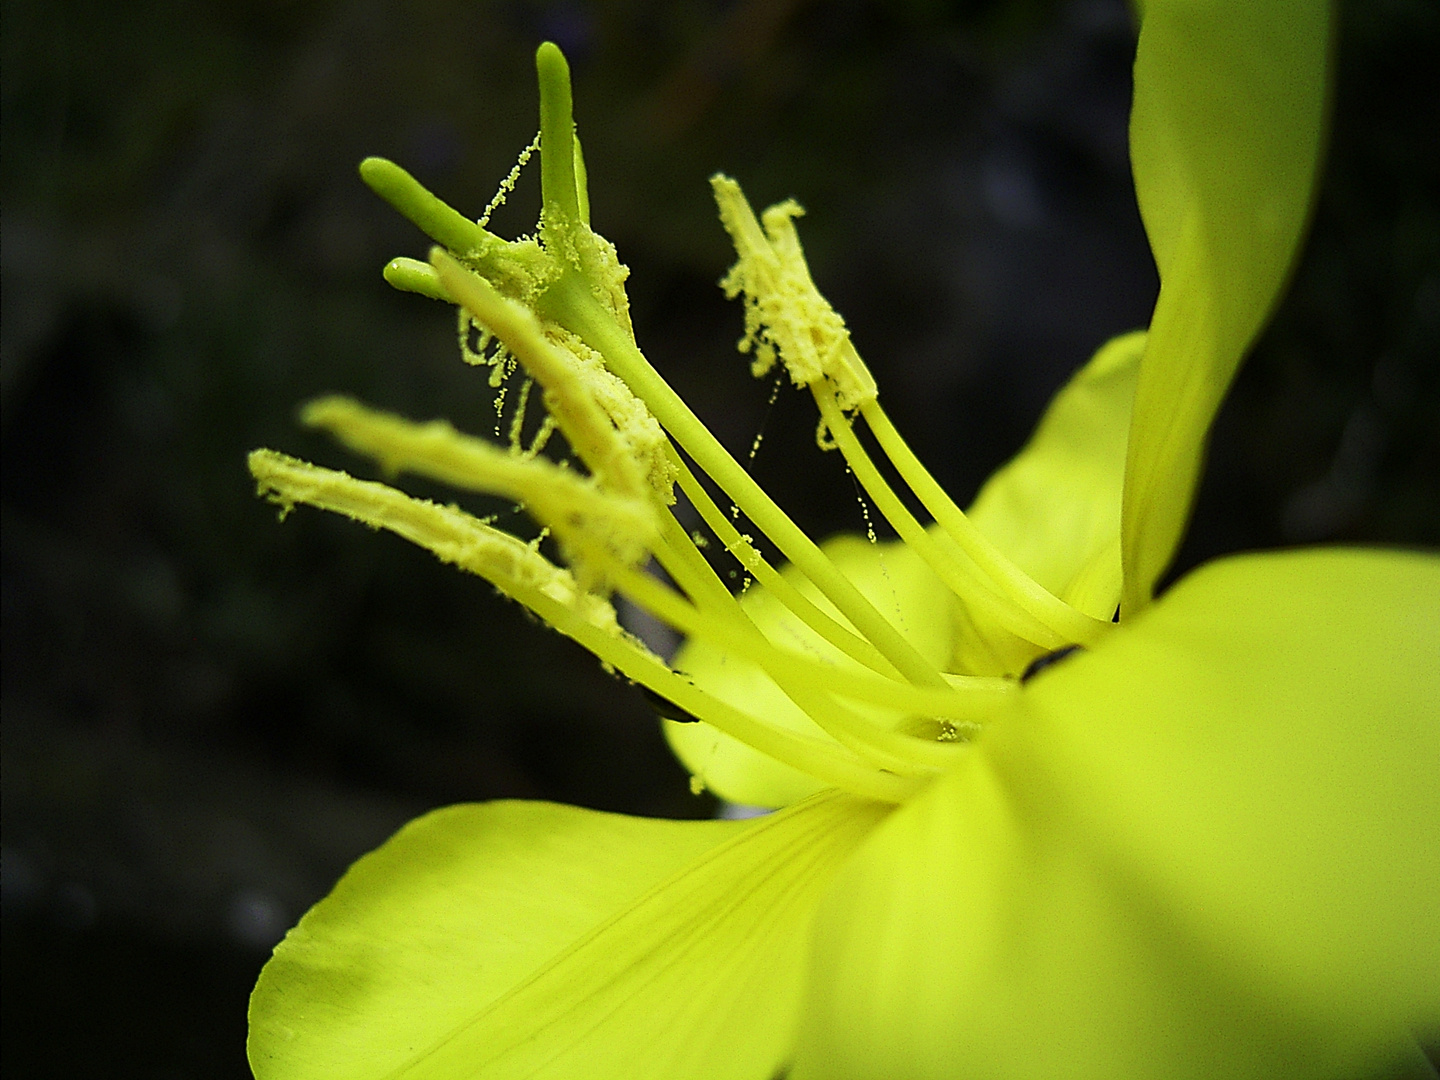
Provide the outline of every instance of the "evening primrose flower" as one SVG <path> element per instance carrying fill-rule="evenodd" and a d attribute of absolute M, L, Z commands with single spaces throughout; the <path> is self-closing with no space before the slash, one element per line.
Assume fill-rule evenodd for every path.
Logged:
<path fill-rule="evenodd" d="M 809 278 L 789 202 L 755 216 L 735 182 L 717 176 L 714 195 L 739 257 L 722 286 L 745 303 L 744 350 L 758 375 L 778 366 L 816 399 L 822 430 L 900 540 L 811 542 L 717 442 L 636 347 L 615 250 L 593 231 L 564 58 L 540 47 L 542 216 L 536 238 L 507 243 L 437 200 L 391 162 L 367 160 L 363 177 L 438 243 L 427 262 L 397 259 L 385 271 L 391 283 L 459 306 L 462 349 L 501 385 L 520 367 L 545 406 L 538 434 L 526 445 L 517 419 L 507 448 L 333 398 L 310 404 L 303 417 L 383 466 L 517 501 L 554 540 L 561 559 L 464 512 L 265 450 L 250 457 L 261 491 L 287 509 L 302 502 L 390 529 L 475 573 L 677 708 L 665 731 L 694 778 L 728 799 L 781 808 L 758 821 L 660 822 L 524 801 L 448 807 L 419 819 L 358 864 L 277 948 L 252 997 L 250 1059 L 259 1078 L 734 1077 L 1348 1076 L 1417 1062 L 1413 1032 L 1432 1036 L 1440 1019 L 1440 720 L 1440 560 L 1421 554 L 1331 549 L 1237 557 L 1200 569 L 1151 603 L 1188 516 L 1210 418 L 1281 287 L 1302 231 L 1321 142 L 1329 34 L 1325 4 L 1210 5 L 1149 0 L 1137 51 L 1131 158 L 1162 285 L 1150 331 L 1112 340 L 1059 393 L 1027 447 L 961 513 L 906 447 L 840 319 Z M 677 489 L 756 585 L 736 599 L 674 515 Z M 686 635 L 683 651 L 666 663 L 620 625 L 616 594 Z M 772 567 L 722 505 L 728 499 L 789 561 Z M 872 445 L 933 521 L 921 523 L 872 457 Z M 540 452 L 559 431 L 575 460 L 561 465 Z"/>

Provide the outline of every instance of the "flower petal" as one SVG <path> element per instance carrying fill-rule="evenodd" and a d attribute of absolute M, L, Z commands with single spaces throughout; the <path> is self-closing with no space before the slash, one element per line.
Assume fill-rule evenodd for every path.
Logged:
<path fill-rule="evenodd" d="M 940 668 L 950 665 L 953 648 L 953 610 L 948 591 L 916 554 L 899 543 L 874 544 L 858 536 L 837 536 L 822 546 L 834 564 L 928 661 Z M 672 748 L 692 774 L 721 797 L 740 804 L 768 807 L 789 805 L 818 791 L 823 786 L 813 777 L 778 762 L 706 724 L 666 722 L 664 730 Z M 690 641 L 678 653 L 673 666 L 717 698 L 768 721 L 819 738 L 830 739 L 757 665 L 699 641 Z M 749 617 L 774 642 L 853 670 L 861 667 L 823 639 L 757 583 L 739 601 Z M 836 610 L 802 574 L 787 565 L 782 571 L 799 590 L 825 611 L 838 617 Z"/>
<path fill-rule="evenodd" d="M 1146 334 L 1138 331 L 1111 339 L 1057 394 L 1025 448 L 986 482 L 967 514 L 1002 552 L 1046 589 L 1094 617 L 1109 620 L 1118 604 L 1120 571 L 1118 542 L 1127 440 L 1137 372 Z"/>
<path fill-rule="evenodd" d="M 769 1078 L 788 1052 L 798 1000 L 804 938 L 814 904 L 835 868 L 886 811 L 881 805 L 829 794 L 758 822 L 678 822 L 629 818 L 543 803 L 493 803 L 452 807 L 421 818 L 357 864 L 277 949 L 252 996 L 250 1057 L 259 1080 L 345 1078 L 664 1077 Z"/>
<path fill-rule="evenodd" d="M 1013 715 L 988 727 L 970 760 L 887 820 L 837 878 L 817 919 L 816 952 L 794 1077 L 893 1077 L 901 1060 L 907 1077 L 1018 1077 L 1358 1076 L 1403 1056 L 1409 1027 L 1432 1037 L 1440 1026 L 1440 760 L 1440 559 L 1391 553 L 1319 551 L 1240 558 L 1212 565 L 1183 582 L 1138 622 L 1033 680 Z"/>
<path fill-rule="evenodd" d="M 1310 208 L 1323 137 L 1328 75 L 1330 4 L 1323 0 L 1289 0 L 1241 4 L 1179 0 L 1147 0 L 1135 63 L 1135 94 L 1131 122 L 1131 156 L 1140 208 L 1162 280 L 1136 395 L 1124 500 L 1125 613 L 1139 613 L 1172 556 L 1188 518 L 1210 422 L 1247 348 L 1268 316 L 1289 271 Z"/>
<path fill-rule="evenodd" d="M 1313 997 L 1314 1008 L 1342 997 L 1354 1023 L 1385 1016 L 1440 1020 L 1440 812 L 1440 558 L 1412 553 L 1333 549 L 1289 552 L 1233 559 L 1210 565 L 1181 582 L 1133 633 L 1116 635 L 1115 647 L 1035 685 L 1026 719 L 996 741 L 1002 767 L 1023 771 L 1056 791 L 1055 812 L 1078 829 L 1107 837 L 1116 855 L 1146 869 L 1160 888 L 1188 905 L 1195 934 L 1268 968 L 1263 977 L 1291 1001 Z"/>

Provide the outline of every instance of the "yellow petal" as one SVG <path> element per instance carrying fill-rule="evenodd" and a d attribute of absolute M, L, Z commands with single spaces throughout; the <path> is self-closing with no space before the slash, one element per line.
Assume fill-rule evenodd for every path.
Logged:
<path fill-rule="evenodd" d="M 1137 332 L 1120 336 L 1105 344 L 1056 396 L 1026 447 L 988 480 L 967 514 L 1002 552 L 1046 589 L 1096 618 L 1110 619 L 1119 601 L 1119 530 L 1126 451 L 1135 383 L 1146 335 Z"/>
<path fill-rule="evenodd" d="M 794 1077 L 1066 1077 L 1361 1076 L 1404 1058 L 1411 1028 L 1432 1038 L 1440 1027 L 1440 749 L 1440 560 L 1416 555 L 1330 551 L 1243 558 L 1213 565 L 1180 584 L 1140 620 L 1031 681 L 1014 714 L 987 727 L 972 758 L 882 824 L 836 880 L 817 920 L 816 951 Z"/>
<path fill-rule="evenodd" d="M 1391 1018 L 1440 1020 L 1440 739 L 1440 558 L 1415 553 L 1335 549 L 1300 551 L 1230 559 L 1205 567 L 1177 585 L 1145 620 L 1084 661 L 1058 667 L 1050 680 L 1036 679 L 1024 719 L 997 735 L 996 753 L 1017 784 L 1054 792 L 1049 813 L 1080 831 L 1104 838 L 1113 855 L 1143 869 L 1189 923 L 1188 931 L 1282 997 L 1318 1010 L 1339 1002 L 1353 1025 Z"/>
<path fill-rule="evenodd" d="M 356 866 L 278 947 L 252 996 L 250 1058 L 258 1080 L 561 1077 L 769 1079 L 789 1051 L 798 999 L 805 935 L 816 900 L 838 864 L 886 811 L 881 805 L 830 794 L 758 822 L 681 822 L 634 819 L 542 803 L 496 803 L 453 807 L 421 818 Z"/>
<path fill-rule="evenodd" d="M 835 565 L 929 662 L 941 668 L 950 664 L 953 647 L 953 612 L 947 590 L 916 555 L 900 543 L 873 544 L 859 537 L 839 536 L 822 545 Z M 820 781 L 754 750 L 705 723 L 665 723 L 665 734 L 671 746 L 690 773 L 721 797 L 740 804 L 768 807 L 787 806 L 821 789 Z M 715 697 L 770 722 L 818 738 L 830 738 L 754 664 L 700 641 L 686 643 L 674 660 L 674 667 Z M 754 584 L 740 601 L 747 614 L 772 641 L 851 670 L 865 670 L 823 639 L 762 587 Z M 803 575 L 788 567 L 781 571 L 809 598 L 834 617 L 838 612 Z M 879 712 L 856 705 L 856 712 Z"/>
<path fill-rule="evenodd" d="M 1270 312 L 1289 271 L 1308 215 L 1319 161 L 1327 99 L 1330 4 L 1323 0 L 1268 0 L 1262 3 L 1221 3 L 1214 0 L 1147 0 L 1138 44 L 1131 128 L 1131 156 L 1139 204 L 1162 282 L 1135 399 L 1124 502 L 1125 613 L 1139 613 L 1171 558 L 1186 525 L 1211 420 L 1246 350 Z"/>

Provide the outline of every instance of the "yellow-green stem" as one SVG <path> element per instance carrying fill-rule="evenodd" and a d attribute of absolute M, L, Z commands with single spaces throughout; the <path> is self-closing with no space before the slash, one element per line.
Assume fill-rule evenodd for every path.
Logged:
<path fill-rule="evenodd" d="M 614 583 L 628 598 L 658 618 L 686 634 L 708 640 L 755 663 L 820 727 L 842 744 L 884 769 L 904 775 L 923 777 L 954 766 L 965 744 L 933 742 L 909 736 L 867 721 L 837 703 L 822 686 L 836 674 L 836 670 L 795 654 L 784 655 L 754 630 L 723 621 L 709 621 L 693 605 L 644 574 L 629 569 L 618 571 Z"/>

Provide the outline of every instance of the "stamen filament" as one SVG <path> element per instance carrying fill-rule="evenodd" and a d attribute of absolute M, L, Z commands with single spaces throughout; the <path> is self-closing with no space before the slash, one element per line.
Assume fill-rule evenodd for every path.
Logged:
<path fill-rule="evenodd" d="M 252 452 L 248 461 L 262 493 L 286 509 L 299 502 L 340 513 L 375 528 L 386 528 L 464 570 L 477 574 L 619 671 L 764 754 L 853 794 L 889 802 L 901 802 L 916 791 L 915 781 L 867 766 L 831 744 L 769 724 L 706 694 L 668 668 L 620 629 L 608 601 L 579 589 L 570 574 L 515 537 L 480 522 L 459 509 L 412 498 L 386 485 L 355 479 L 342 472 L 321 468 L 269 450 Z"/>
<path fill-rule="evenodd" d="M 881 767 L 904 775 L 929 776 L 954 765 L 965 744 L 931 742 L 888 729 L 862 718 L 837 703 L 826 691 L 808 682 L 830 679 L 836 669 L 797 654 L 783 654 L 754 630 L 723 620 L 707 620 L 697 608 L 653 579 L 632 569 L 617 570 L 616 585 L 631 601 L 683 633 L 711 641 L 756 663 L 816 724 L 837 740 Z M 860 685 L 866 693 L 873 688 L 863 681 Z"/>
<path fill-rule="evenodd" d="M 827 380 L 810 386 L 827 428 L 860 483 L 904 542 L 916 552 L 956 596 L 986 613 L 1011 632 L 1044 648 L 1055 648 L 1068 642 L 1025 609 L 997 594 L 970 572 L 964 562 L 946 555 L 935 540 L 911 514 L 879 472 L 853 431 L 850 421 L 843 413 Z"/>
<path fill-rule="evenodd" d="M 782 642 L 766 642 L 788 662 L 806 667 L 835 694 L 854 700 L 966 723 L 979 721 L 1014 693 L 1016 683 L 1000 676 L 947 675 L 947 689 L 941 690 L 898 681 L 888 674 L 849 670 L 787 646 Z M 743 630 L 758 629 L 695 547 L 672 515 L 663 516 L 656 555 L 703 617 L 726 616 Z M 695 629 L 672 624 L 672 628 L 690 636 L 707 637 L 708 620 Z M 651 614 L 664 620 L 664 613 L 652 610 Z"/>
<path fill-rule="evenodd" d="M 1093 618 L 1057 598 L 1012 562 L 991 543 L 959 508 L 913 453 L 876 399 L 863 404 L 860 411 L 880 446 L 899 474 L 944 531 L 1006 595 L 1052 629 L 1067 643 L 1091 644 L 1110 629 L 1110 624 Z"/>
<path fill-rule="evenodd" d="M 743 610 L 709 563 L 700 553 L 679 522 L 667 508 L 667 512 L 659 514 L 659 535 L 654 551 L 662 566 L 698 607 L 710 613 L 744 617 Z"/>
<path fill-rule="evenodd" d="M 621 639 L 604 634 L 567 608 L 546 596 L 520 587 L 512 592 L 499 582 L 495 586 L 529 608 L 558 631 L 571 638 L 618 671 L 755 750 L 807 774 L 856 795 L 893 803 L 903 802 L 919 788 L 915 779 L 870 767 L 839 748 L 815 738 L 797 734 L 758 719 L 702 691 L 658 660 Z"/>
<path fill-rule="evenodd" d="M 825 640 L 858 663 L 886 677 L 899 671 L 872 644 L 835 620 L 816 605 L 770 564 L 720 509 L 677 453 L 675 457 L 678 480 L 684 493 L 723 546 L 761 585 L 811 629 Z"/>
<path fill-rule="evenodd" d="M 580 281 L 563 278 L 541 298 L 541 307 L 602 355 L 610 369 L 640 398 L 670 435 L 715 482 L 868 640 L 910 681 L 922 685 L 943 686 L 943 678 L 833 564 L 820 548 L 786 515 L 738 463 L 648 361 Z"/>

